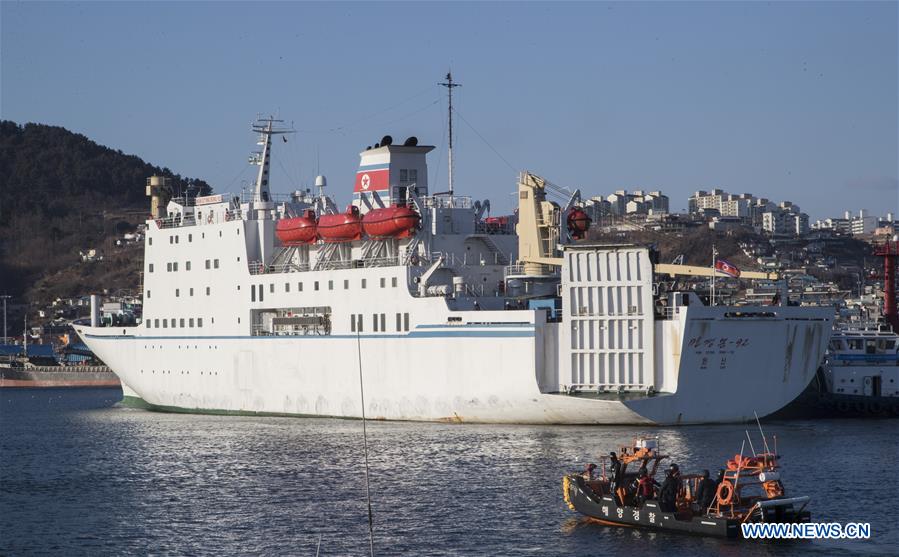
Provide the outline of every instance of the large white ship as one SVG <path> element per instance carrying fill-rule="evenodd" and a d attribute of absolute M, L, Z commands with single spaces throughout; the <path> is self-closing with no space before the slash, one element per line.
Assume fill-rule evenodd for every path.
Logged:
<path fill-rule="evenodd" d="M 397 146 L 389 137 L 362 152 L 351 205 L 342 212 L 325 193 L 325 178 L 317 178 L 318 192 L 299 192 L 282 200 L 270 194 L 269 165 L 278 122 L 268 119 L 254 126 L 262 150 L 251 159 L 259 168 L 254 191 L 244 199 L 221 196 L 167 199 L 162 178 L 147 180 L 154 211 L 146 229 L 142 321 L 134 327 L 76 326 L 84 342 L 121 377 L 127 399 L 159 410 L 311 416 L 361 417 L 360 366 L 368 417 L 395 420 L 577 424 L 682 424 L 736 422 L 773 413 L 793 400 L 809 384 L 822 359 L 830 335 L 832 312 L 827 309 L 771 306 L 711 307 L 689 292 L 656 293 L 654 274 L 680 271 L 657 264 L 648 246 L 591 244 L 576 240 L 588 224 L 576 206 L 577 194 L 561 205 L 547 200 L 550 183 L 526 171 L 519 176 L 517 217 L 485 218 L 490 205 L 450 193 L 430 194 L 426 158 L 433 147 L 419 145 L 414 137 Z"/>

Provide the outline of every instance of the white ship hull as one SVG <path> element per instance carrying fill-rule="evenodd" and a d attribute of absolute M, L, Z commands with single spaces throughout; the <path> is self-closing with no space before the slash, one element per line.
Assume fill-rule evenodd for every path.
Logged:
<path fill-rule="evenodd" d="M 683 424 L 739 422 L 775 412 L 800 394 L 815 374 L 817 344 L 826 342 L 828 321 L 814 321 L 792 326 L 794 341 L 788 349 L 787 321 L 757 328 L 751 341 L 767 347 L 759 359 L 731 362 L 726 369 L 699 369 L 702 355 L 683 354 L 676 391 L 648 396 L 608 394 L 594 397 L 542 392 L 538 385 L 535 355 L 551 330 L 540 324 L 514 327 L 422 327 L 404 335 L 333 335 L 329 337 L 131 337 L 109 328 L 80 328 L 79 332 L 95 353 L 117 372 L 134 396 L 159 410 L 360 418 L 361 414 L 359 355 L 361 350 L 367 418 L 391 420 L 547 424 Z M 789 349 L 808 361 L 784 364 L 784 355 Z"/>

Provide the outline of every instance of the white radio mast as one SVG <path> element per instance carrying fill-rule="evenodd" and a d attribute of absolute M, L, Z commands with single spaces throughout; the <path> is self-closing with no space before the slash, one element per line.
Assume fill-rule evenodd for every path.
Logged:
<path fill-rule="evenodd" d="M 448 127 L 449 134 L 448 145 L 448 192 L 451 197 L 454 191 L 453 176 L 453 125 L 452 114 L 453 110 L 452 105 L 452 92 L 453 88 L 462 86 L 459 83 L 454 83 L 450 71 L 446 75 L 446 81 L 438 84 L 446 87 L 448 92 L 448 114 L 449 118 Z"/>

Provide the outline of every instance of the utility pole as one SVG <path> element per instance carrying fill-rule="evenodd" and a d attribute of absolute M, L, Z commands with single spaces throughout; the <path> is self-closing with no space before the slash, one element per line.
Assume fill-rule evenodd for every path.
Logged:
<path fill-rule="evenodd" d="M 453 174 L 453 145 L 452 94 L 453 88 L 462 86 L 453 82 L 451 73 L 447 72 L 446 81 L 438 84 L 446 87 L 448 92 L 448 113 L 449 117 L 448 124 L 449 135 L 448 144 L 448 187 L 449 195 L 452 196 L 454 191 Z"/>
<path fill-rule="evenodd" d="M 0 295 L 3 301 L 3 344 L 8 344 L 7 329 L 7 300 L 12 297 L 9 295 Z"/>

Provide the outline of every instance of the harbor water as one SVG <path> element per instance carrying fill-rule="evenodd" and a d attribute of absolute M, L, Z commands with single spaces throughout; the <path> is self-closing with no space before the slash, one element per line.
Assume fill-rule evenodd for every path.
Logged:
<path fill-rule="evenodd" d="M 218 416 L 156 413 L 116 406 L 122 392 L 115 389 L 7 389 L 0 392 L 0 555 L 316 555 L 366 555 L 369 549 L 363 447 L 362 422 L 351 420 Z M 770 443 L 776 438 L 788 494 L 811 496 L 810 509 L 816 522 L 869 522 L 873 531 L 870 540 L 845 541 L 759 542 L 706 539 L 687 535 L 608 527 L 587 522 L 565 507 L 560 477 L 641 434 L 659 435 L 662 447 L 686 471 L 716 468 L 739 451 L 748 428 L 755 444 L 760 442 L 757 429 L 737 425 L 672 428 L 513 426 L 368 422 L 375 555 L 829 555 L 833 554 L 894 555 L 899 544 L 899 479 L 894 469 L 899 450 L 896 421 L 827 420 L 765 423 Z"/>

